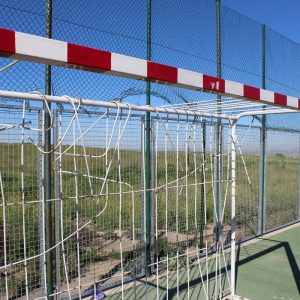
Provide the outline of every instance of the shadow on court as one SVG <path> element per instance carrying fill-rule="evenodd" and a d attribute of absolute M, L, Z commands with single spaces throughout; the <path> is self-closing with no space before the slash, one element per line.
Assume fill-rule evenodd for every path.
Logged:
<path fill-rule="evenodd" d="M 238 278 L 238 273 L 239 267 L 243 265 L 251 262 L 266 255 L 271 254 L 275 251 L 278 250 L 283 249 L 288 260 L 290 269 L 292 272 L 298 291 L 299 295 L 300 293 L 300 272 L 296 259 L 294 255 L 291 247 L 289 243 L 287 242 L 280 241 L 266 238 L 260 238 L 261 241 L 266 241 L 274 243 L 276 243 L 275 245 L 265 248 L 265 244 L 263 247 L 265 249 L 259 249 L 259 245 L 251 244 L 253 245 L 248 246 L 248 248 L 252 248 L 251 250 L 256 252 L 245 258 L 240 259 L 240 255 L 241 249 L 240 244 L 237 251 L 237 259 L 236 278 Z M 266 264 L 266 269 L 268 269 L 268 267 Z"/>

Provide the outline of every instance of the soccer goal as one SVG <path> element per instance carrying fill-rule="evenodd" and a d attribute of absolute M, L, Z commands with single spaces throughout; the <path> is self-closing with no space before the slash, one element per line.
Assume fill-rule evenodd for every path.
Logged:
<path fill-rule="evenodd" d="M 218 95 L 214 100 L 210 94 L 207 100 L 185 104 L 152 106 L 129 103 L 115 99 L 111 102 L 68 95 L 46 95 L 38 91 L 16 91 L 0 90 L 0 114 L 1 154 L 0 177 L 1 209 L 0 225 L 1 243 L 1 275 L 0 296 L 4 299 L 78 299 L 86 297 L 120 299 L 235 299 L 236 272 L 235 268 L 236 242 L 251 238 L 259 233 L 263 212 L 259 201 L 260 183 L 257 178 L 261 163 L 258 149 L 252 141 L 261 137 L 261 128 L 256 124 L 255 117 L 267 114 L 292 113 L 298 111 L 298 99 L 269 91 L 193 72 L 135 58 L 8 30 L 0 29 L 0 53 L 7 58 L 99 73 L 116 78 L 125 77 L 131 80 L 141 80 Z M 246 195 L 253 200 L 250 207 L 239 199 L 246 199 Z M 239 123 L 240 118 L 248 118 L 248 123 Z"/>

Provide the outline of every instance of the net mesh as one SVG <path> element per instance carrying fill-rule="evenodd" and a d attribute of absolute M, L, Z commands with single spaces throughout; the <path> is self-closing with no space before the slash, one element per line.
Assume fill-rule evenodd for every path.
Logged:
<path fill-rule="evenodd" d="M 211 296 L 228 294 L 230 287 L 227 268 L 229 260 L 226 250 L 231 229 L 229 200 L 230 176 L 229 129 L 223 134 L 227 136 L 223 154 L 223 171 L 224 201 L 219 222 L 225 227 L 219 242 L 215 242 L 213 221 L 216 217 L 215 180 L 215 133 L 216 123 L 183 116 L 171 117 L 164 114 L 153 115 L 152 171 L 154 175 L 151 188 L 152 206 L 151 261 L 146 261 L 145 240 L 145 143 L 145 133 L 144 114 L 135 114 L 132 110 L 110 109 L 102 108 L 96 112 L 85 107 L 76 106 L 69 97 L 71 109 L 60 108 L 51 114 L 51 128 L 44 128 L 44 111 L 40 102 L 33 107 L 24 100 L 21 107 L 4 104 L 1 108 L 1 144 L 3 148 L 1 159 L 0 187 L 1 195 L 1 232 L 4 236 L 1 247 L 2 262 L 0 268 L 4 279 L 1 283 L 0 292 L 1 297 L 27 298 L 38 299 L 46 292 L 47 281 L 46 254 L 52 251 L 55 268 L 55 295 L 61 299 L 80 296 L 94 296 L 103 291 L 108 295 L 126 299 L 130 293 L 143 293 L 160 297 L 170 292 L 179 297 L 188 297 L 195 291 L 207 299 Z M 44 157 L 49 154 L 44 150 L 45 134 L 49 129 L 54 135 L 52 154 L 53 164 L 51 169 L 54 179 L 54 197 L 44 202 Z M 50 249 L 46 249 L 46 220 L 45 205 L 50 202 L 55 215 L 53 227 L 53 244 Z M 152 271 L 152 275 L 145 272 L 149 267 Z M 161 283 L 168 288 L 160 288 Z"/>

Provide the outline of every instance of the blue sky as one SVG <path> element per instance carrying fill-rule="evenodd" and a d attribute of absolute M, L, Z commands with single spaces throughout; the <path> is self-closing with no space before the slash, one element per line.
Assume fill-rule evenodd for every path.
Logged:
<path fill-rule="evenodd" d="M 222 0 L 222 3 L 231 8 L 259 22 L 264 23 L 270 27 L 274 30 L 299 43 L 300 43 L 300 16 L 299 18 L 300 10 L 300 0 Z"/>

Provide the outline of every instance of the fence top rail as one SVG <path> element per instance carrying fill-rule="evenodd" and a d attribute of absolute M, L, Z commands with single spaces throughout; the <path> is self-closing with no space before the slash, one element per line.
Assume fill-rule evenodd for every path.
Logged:
<path fill-rule="evenodd" d="M 16 59 L 48 64 L 107 74 L 139 80 L 149 81 L 161 84 L 166 84 L 176 86 L 183 88 L 223 95 L 235 98 L 248 100 L 279 107 L 289 108 L 298 111 L 300 110 L 300 99 L 271 91 L 203 74 L 158 63 L 115 53 L 87 47 L 70 43 L 28 34 L 7 29 L 0 28 L 0 56 Z"/>

